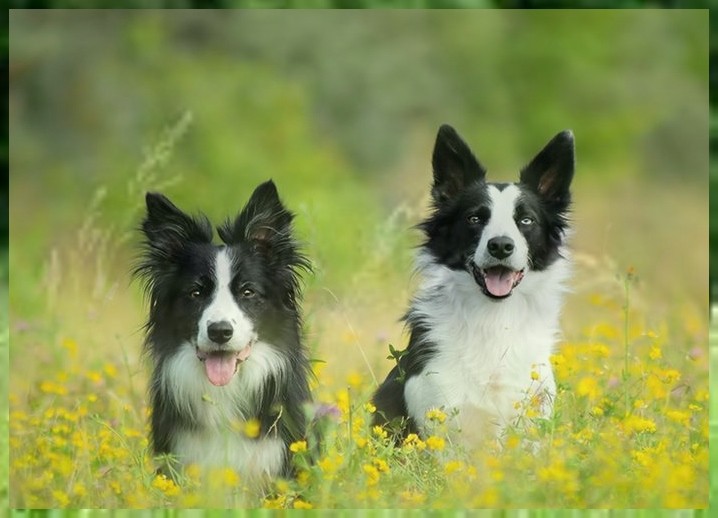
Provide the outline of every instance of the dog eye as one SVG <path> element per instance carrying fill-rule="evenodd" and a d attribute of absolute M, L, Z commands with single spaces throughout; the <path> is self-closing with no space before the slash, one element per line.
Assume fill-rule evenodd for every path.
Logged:
<path fill-rule="evenodd" d="M 481 224 L 482 220 L 480 216 L 473 214 L 475 215 L 472 215 L 468 216 L 467 220 L 469 224 L 474 225 Z"/>
<path fill-rule="evenodd" d="M 202 290 L 199 288 L 193 288 L 190 292 L 190 294 L 189 294 L 191 298 L 199 298 L 202 294 Z"/>
<path fill-rule="evenodd" d="M 253 297 L 256 293 L 253 289 L 246 287 L 241 290 L 241 294 L 243 298 L 249 298 Z"/>
<path fill-rule="evenodd" d="M 530 217 L 525 217 L 520 220 L 520 224 L 526 226 L 530 225 L 534 223 L 534 219 Z"/>

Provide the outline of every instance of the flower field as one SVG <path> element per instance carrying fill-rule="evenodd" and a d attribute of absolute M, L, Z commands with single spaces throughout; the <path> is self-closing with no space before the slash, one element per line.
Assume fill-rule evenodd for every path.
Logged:
<path fill-rule="evenodd" d="M 43 344 L 52 356 L 37 359 L 42 376 L 10 385 L 10 506 L 36 508 L 261 507 L 275 509 L 348 508 L 568 508 L 702 508 L 708 504 L 708 359 L 706 342 L 707 316 L 687 311 L 674 321 L 648 325 L 646 315 L 633 305 L 636 273 L 629 270 L 616 278 L 615 290 L 587 295 L 600 320 L 589 322 L 561 345 L 552 359 L 558 385 L 554 416 L 549 420 L 534 417 L 530 401 L 518 402 L 524 409 L 522 421 L 497 443 L 486 443 L 469 452 L 455 443 L 445 414 L 439 410 L 431 415 L 435 428 L 427 438 L 411 435 L 398 443 L 382 428 L 369 425 L 375 408 L 368 402 L 375 383 L 356 368 L 337 378 L 329 360 L 316 364 L 315 403 L 325 410 L 322 452 L 310 462 L 311 444 L 301 441 L 291 446 L 297 479 L 277 481 L 262 495 L 246 489 L 240 475 L 230 470 L 206 473 L 191 465 L 177 483 L 155 475 L 147 447 L 147 409 L 144 397 L 144 372 L 133 363 L 101 359 L 88 363 L 85 352 L 101 345 L 90 337 L 73 337 L 66 328 Z M 17 336 L 29 346 L 39 337 L 27 330 Z M 256 434 L 254 423 L 239 423 L 239 433 Z"/>

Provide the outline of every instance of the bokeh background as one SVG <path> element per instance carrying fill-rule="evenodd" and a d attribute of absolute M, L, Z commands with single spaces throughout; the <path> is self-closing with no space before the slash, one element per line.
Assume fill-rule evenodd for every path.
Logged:
<path fill-rule="evenodd" d="M 413 250 L 420 237 L 412 227 L 426 214 L 431 175 L 430 158 L 436 129 L 445 122 L 455 125 L 495 180 L 514 181 L 520 168 L 557 132 L 570 127 L 576 135 L 577 157 L 573 219 L 576 272 L 563 320 L 565 336 L 573 337 L 601 319 L 595 296 L 621 294 L 621 274 L 631 268 L 639 279 L 631 302 L 646 314 L 647 324 L 691 322 L 700 346 L 707 350 L 708 288 L 708 11 L 295 11 L 14 11 L 10 13 L 10 271 L 11 391 L 29 395 L 67 352 L 59 345 L 68 338 L 76 342 L 88 367 L 109 362 L 125 365 L 141 398 L 147 372 L 139 359 L 145 308 L 139 287 L 130 281 L 145 190 L 161 190 L 186 211 L 205 211 L 216 223 L 238 212 L 257 183 L 273 178 L 285 203 L 297 214 L 296 228 L 316 271 L 305 279 L 306 333 L 313 357 L 325 362 L 323 381 L 339 383 L 354 372 L 370 384 L 382 380 L 391 365 L 386 359 L 388 344 L 405 347 L 400 319 L 418 279 L 411 275 Z"/>

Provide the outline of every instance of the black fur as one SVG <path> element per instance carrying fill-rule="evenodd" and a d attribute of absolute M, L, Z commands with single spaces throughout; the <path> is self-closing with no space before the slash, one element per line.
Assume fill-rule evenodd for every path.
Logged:
<path fill-rule="evenodd" d="M 179 409 L 172 394 L 168 394 L 161 381 L 161 366 L 177 352 L 179 345 L 197 337 L 198 324 L 206 294 L 211 292 L 213 262 L 219 250 L 227 248 L 232 257 L 232 269 L 243 283 L 250 283 L 257 295 L 247 301 L 235 296 L 237 304 L 256 326 L 259 340 L 271 344 L 284 356 L 290 367 L 281 378 L 270 374 L 264 381 L 264 388 L 250 404 L 251 408 L 238 408 L 238 415 L 257 418 L 261 424 L 260 436 L 276 432 L 286 445 L 304 437 L 306 430 L 304 403 L 310 400 L 308 380 L 311 372 L 301 334 L 299 274 L 311 269 L 307 258 L 301 253 L 292 233 L 293 216 L 281 203 L 274 183 L 269 181 L 259 185 L 244 208 L 233 221 L 227 221 L 217 229 L 223 245 L 212 244 L 213 232 L 208 219 L 202 215 L 192 217 L 185 214 L 160 193 L 146 194 L 147 214 L 140 228 L 144 238 L 141 257 L 133 274 L 142 281 L 149 300 L 149 317 L 146 324 L 145 351 L 154 367 L 149 391 L 152 409 L 150 442 L 154 455 L 182 453 L 172 451 L 172 439 L 179 430 L 196 430 L 208 426 Z"/>
<path fill-rule="evenodd" d="M 419 249 L 429 253 L 434 263 L 455 270 L 470 270 L 469 264 L 492 210 L 486 186 L 491 185 L 503 191 L 509 183 L 486 183 L 486 170 L 452 126 L 443 125 L 439 128 L 432 157 L 433 177 L 432 194 L 432 210 L 428 218 L 418 225 L 425 238 Z M 569 186 L 573 177 L 574 165 L 573 136 L 568 130 L 555 136 L 521 171 L 519 185 L 523 193 L 514 216 L 517 221 L 526 216 L 532 216 L 538 223 L 522 231 L 531 251 L 530 268 L 535 271 L 544 270 L 556 260 L 568 225 L 567 217 L 570 201 Z M 424 291 L 413 300 L 404 318 L 410 334 L 408 346 L 372 398 L 377 410 L 373 424 L 402 423 L 402 434 L 418 429 L 408 413 L 404 393 L 404 382 L 413 376 L 419 375 L 435 354 L 439 345 L 427 339 L 427 322 L 414 309 L 424 297 L 433 297 L 432 293 Z"/>

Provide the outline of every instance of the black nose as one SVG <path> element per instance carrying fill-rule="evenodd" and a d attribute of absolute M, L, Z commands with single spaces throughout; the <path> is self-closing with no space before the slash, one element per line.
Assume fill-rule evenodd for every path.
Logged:
<path fill-rule="evenodd" d="M 230 340 L 233 334 L 233 328 L 230 322 L 226 321 L 218 321 L 208 325 L 207 332 L 210 339 L 217 344 L 223 344 Z"/>
<path fill-rule="evenodd" d="M 498 259 L 503 259 L 511 255 L 515 247 L 513 240 L 506 236 L 493 237 L 488 242 L 488 252 L 494 257 Z"/>

